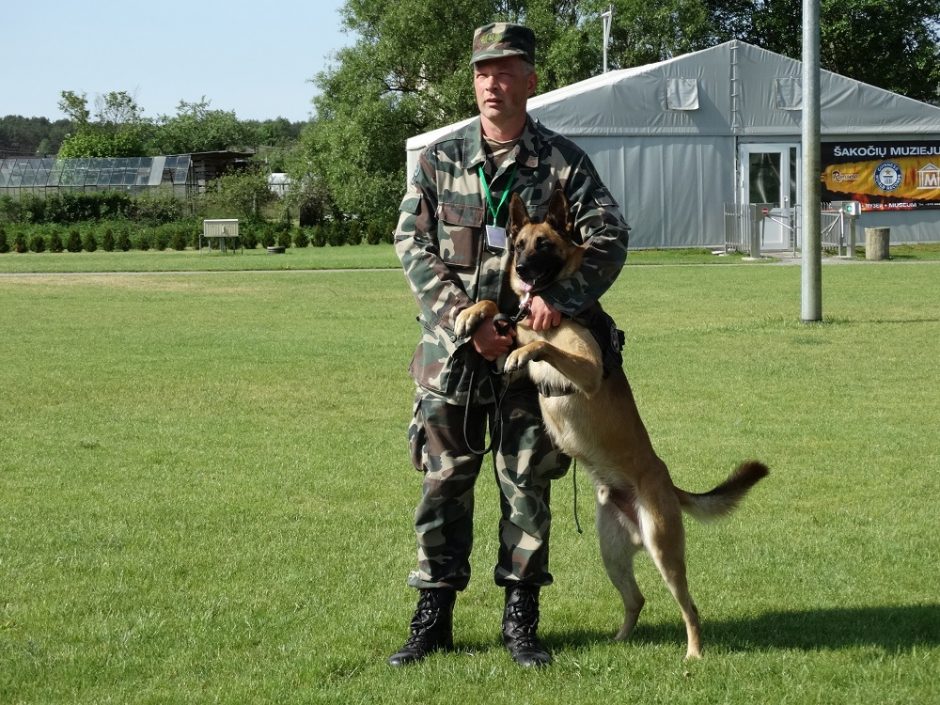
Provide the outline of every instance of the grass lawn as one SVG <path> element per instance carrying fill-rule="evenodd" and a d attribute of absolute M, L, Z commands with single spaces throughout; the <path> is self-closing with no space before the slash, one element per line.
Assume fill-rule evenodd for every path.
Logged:
<path fill-rule="evenodd" d="M 108 252 L 103 251 L 72 253 L 9 253 L 0 255 L 0 273 L 137 272 L 168 271 L 190 272 L 195 271 L 294 270 L 349 268 L 355 269 L 394 268 L 398 266 L 398 260 L 390 244 L 332 247 L 289 248 L 282 254 L 269 254 L 265 248 L 223 252 L 205 250 L 183 250 Z"/>
<path fill-rule="evenodd" d="M 940 265 L 901 261 L 824 267 L 823 324 L 800 324 L 800 268 L 759 265 L 628 267 L 604 302 L 629 336 L 625 364 L 654 443 L 682 488 L 706 491 L 745 457 L 763 458 L 772 471 L 731 519 L 709 526 L 687 521 L 690 584 L 703 618 L 703 660 L 688 664 L 679 612 L 647 557 L 638 559 L 638 578 L 648 602 L 631 643 L 611 643 L 622 609 L 600 563 L 587 478 L 578 472 L 581 536 L 574 529 L 572 476 L 555 484 L 552 566 L 557 583 L 543 592 L 542 634 L 557 662 L 538 674 L 514 667 L 498 641 L 502 596 L 490 579 L 496 547 L 497 494 L 489 471 L 478 482 L 475 576 L 456 609 L 457 653 L 435 655 L 422 665 L 395 672 L 384 661 L 405 639 L 415 595 L 403 582 L 414 561 L 411 520 L 420 478 L 409 466 L 405 439 L 412 389 L 405 370 L 418 334 L 413 302 L 397 270 L 0 276 L 0 697 L 0 703 L 497 703 L 755 703 L 922 704 L 940 701 L 940 611 L 936 498 L 940 489 L 940 401 L 935 370 L 940 354 Z M 257 252 L 227 257 L 181 253 L 177 262 L 294 261 Z M 360 249 L 395 263 L 391 247 L 364 247 Z M 8 265 L 30 255 L 2 255 L 0 268 Z"/>
<path fill-rule="evenodd" d="M 390 244 L 332 247 L 288 248 L 284 254 L 271 255 L 264 248 L 228 252 L 184 250 L 110 252 L 12 253 L 0 254 L 0 273 L 163 272 L 320 270 L 327 269 L 365 269 L 398 268 L 399 262 Z M 741 264 L 742 254 L 714 255 L 711 250 L 698 248 L 634 250 L 630 252 L 627 265 Z M 913 245 L 894 245 L 891 249 L 891 258 L 900 261 L 940 261 L 940 243 Z M 864 249 L 857 249 L 855 259 L 865 259 Z M 829 259 L 836 253 L 825 253 L 824 258 Z"/>

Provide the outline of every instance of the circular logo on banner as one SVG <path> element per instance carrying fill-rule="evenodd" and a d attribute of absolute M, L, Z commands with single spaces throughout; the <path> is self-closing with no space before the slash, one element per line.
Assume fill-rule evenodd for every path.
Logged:
<path fill-rule="evenodd" d="M 900 168 L 895 162 L 883 162 L 876 167 L 874 175 L 875 184 L 882 190 L 887 191 L 892 191 L 896 189 L 901 185 L 902 177 L 902 173 Z"/>

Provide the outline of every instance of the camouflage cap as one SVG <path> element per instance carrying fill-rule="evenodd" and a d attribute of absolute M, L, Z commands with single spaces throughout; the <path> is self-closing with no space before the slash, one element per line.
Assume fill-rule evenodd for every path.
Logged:
<path fill-rule="evenodd" d="M 532 30 L 521 25 L 509 23 L 491 23 L 476 29 L 474 33 L 471 64 L 487 60 L 511 56 L 520 56 L 530 63 L 535 65 L 535 36 Z"/>

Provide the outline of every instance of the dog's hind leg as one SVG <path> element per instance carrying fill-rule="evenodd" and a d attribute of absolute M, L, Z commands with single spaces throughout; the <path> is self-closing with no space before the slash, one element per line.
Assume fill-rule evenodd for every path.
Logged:
<path fill-rule="evenodd" d="M 641 547 L 638 527 L 630 521 L 618 507 L 611 496 L 610 488 L 601 485 L 597 492 L 597 502 L 596 521 L 602 558 L 608 576 L 621 595 L 624 608 L 624 621 L 614 638 L 619 641 L 627 639 L 634 628 L 645 601 L 635 580 L 633 560 L 635 554 Z"/>
<path fill-rule="evenodd" d="M 656 493 L 655 502 L 646 501 L 642 495 L 639 501 L 639 521 L 644 544 L 672 594 L 680 607 L 687 634 L 687 659 L 699 658 L 701 654 L 700 627 L 698 612 L 688 588 L 685 560 L 684 531 L 680 506 L 671 487 L 663 487 Z"/>

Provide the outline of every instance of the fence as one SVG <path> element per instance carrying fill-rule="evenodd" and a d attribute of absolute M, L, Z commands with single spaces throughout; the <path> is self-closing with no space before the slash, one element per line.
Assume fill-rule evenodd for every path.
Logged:
<path fill-rule="evenodd" d="M 787 234 L 788 248 L 794 255 L 799 251 L 801 242 L 801 206 L 784 209 L 774 207 L 773 204 L 754 204 L 724 203 L 725 252 L 737 251 L 757 258 L 765 247 L 763 235 L 766 221 L 770 220 L 784 228 Z M 821 203 L 820 218 L 822 248 L 836 250 L 839 256 L 853 257 L 856 241 L 856 226 L 859 210 L 858 203 L 851 201 Z"/>

